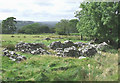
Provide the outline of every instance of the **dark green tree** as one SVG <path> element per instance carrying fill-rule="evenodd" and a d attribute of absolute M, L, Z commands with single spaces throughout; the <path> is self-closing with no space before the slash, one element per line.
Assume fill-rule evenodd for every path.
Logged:
<path fill-rule="evenodd" d="M 5 34 L 13 34 L 16 30 L 16 26 L 15 25 L 17 22 L 15 17 L 8 17 L 7 19 L 2 21 L 2 33 Z"/>
<path fill-rule="evenodd" d="M 18 33 L 33 34 L 47 33 L 51 31 L 50 30 L 48 26 L 44 25 L 41 26 L 39 23 L 34 23 L 32 24 L 26 25 L 22 27 L 22 28 L 18 30 Z"/>
<path fill-rule="evenodd" d="M 60 35 L 65 35 L 70 33 L 70 31 L 68 27 L 69 27 L 69 20 L 63 19 L 61 21 L 56 24 L 55 29 L 56 33 L 58 33 Z"/>
<path fill-rule="evenodd" d="M 69 27 L 70 33 L 78 33 L 77 27 L 76 26 L 79 21 L 77 20 L 79 19 L 71 19 L 69 22 Z"/>
<path fill-rule="evenodd" d="M 80 5 L 80 9 L 81 7 L 82 9 L 81 11 L 77 11 L 76 13 L 76 17 L 78 17 L 80 21 L 78 22 L 77 27 L 80 33 L 84 35 L 85 36 L 91 37 L 92 38 L 90 39 L 95 38 L 99 39 L 99 42 L 108 41 L 109 39 L 110 43 L 110 44 L 114 44 L 118 42 L 119 38 L 118 37 L 118 27 L 119 21 L 118 23 L 119 7 L 118 9 L 119 2 L 84 2 Z"/>

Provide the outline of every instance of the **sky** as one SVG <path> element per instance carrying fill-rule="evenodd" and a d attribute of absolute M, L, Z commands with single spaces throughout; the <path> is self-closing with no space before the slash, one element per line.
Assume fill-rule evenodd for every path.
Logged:
<path fill-rule="evenodd" d="M 7 18 L 8 17 L 12 17 L 12 16 L 16 18 L 17 20 L 32 21 L 60 21 L 62 19 L 74 19 L 75 13 L 74 15 L 75 11 L 80 10 L 79 5 L 80 7 L 80 3 L 84 0 L 0 0 L 0 20 L 3 20 Z"/>

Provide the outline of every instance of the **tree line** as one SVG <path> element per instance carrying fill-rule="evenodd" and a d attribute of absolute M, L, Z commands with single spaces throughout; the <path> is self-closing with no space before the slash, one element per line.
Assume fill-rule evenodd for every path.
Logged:
<path fill-rule="evenodd" d="M 65 20 L 67 19 L 63 19 L 54 26 L 56 27 L 50 28 L 49 27 L 49 26 L 38 24 L 40 23 L 35 23 L 27 25 L 24 26 L 20 28 L 17 32 L 17 33 L 28 34 L 34 34 L 49 33 L 56 33 L 60 35 L 67 35 L 71 33 L 77 33 L 78 31 L 76 25 L 78 21 L 77 19 Z M 7 19 L 2 21 L 2 33 L 5 34 L 12 34 L 16 32 L 17 28 L 15 25 L 17 22 L 15 17 L 8 17 Z"/>

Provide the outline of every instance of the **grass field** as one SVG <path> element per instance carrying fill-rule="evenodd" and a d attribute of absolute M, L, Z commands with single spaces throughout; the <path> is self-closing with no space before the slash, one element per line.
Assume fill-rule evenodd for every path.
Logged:
<path fill-rule="evenodd" d="M 48 55 L 33 55 L 25 53 L 19 53 L 27 57 L 27 60 L 20 63 L 17 63 L 10 60 L 6 57 L 0 56 L 2 60 L 2 67 L 0 67 L 0 71 L 2 72 L 0 76 L 0 80 L 1 79 L 4 81 L 117 81 L 118 79 L 118 55 L 117 50 L 113 49 L 110 50 L 106 52 L 102 52 L 102 55 L 98 54 L 97 54 L 91 58 L 80 59 L 76 58 L 66 57 L 67 58 L 54 56 Z M 81 42 L 90 42 L 88 41 L 81 41 L 79 36 L 61 36 L 53 34 L 32 35 L 26 35 L 22 34 L 14 35 L 11 37 L 13 35 L 10 35 L 4 34 L 6 35 L 2 35 L 2 46 L 1 50 L 10 44 L 15 45 L 20 41 L 32 43 L 43 43 L 46 45 L 48 45 L 54 41 L 60 41 L 62 42 L 66 40 L 70 40 L 74 42 L 80 41 Z M 47 36 L 48 37 L 52 39 L 50 41 L 44 40 Z"/>

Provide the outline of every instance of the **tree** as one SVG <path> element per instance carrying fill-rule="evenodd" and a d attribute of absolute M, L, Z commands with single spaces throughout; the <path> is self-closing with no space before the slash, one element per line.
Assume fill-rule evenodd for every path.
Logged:
<path fill-rule="evenodd" d="M 92 37 L 90 38 L 95 38 L 99 39 L 99 42 L 108 41 L 109 39 L 110 43 L 110 44 L 117 43 L 118 39 L 118 16 L 119 12 L 118 7 L 118 2 L 84 2 L 80 5 L 80 9 L 81 7 L 82 9 L 81 11 L 77 11 L 76 13 L 76 17 L 78 17 L 80 21 L 78 22 L 77 27 L 79 31 L 79 33 L 83 34 L 85 36 Z"/>
<path fill-rule="evenodd" d="M 12 17 L 8 17 L 7 19 L 2 21 L 2 33 L 5 34 L 12 34 L 16 31 L 16 27 L 15 24 L 17 23 L 16 18 Z"/>
<path fill-rule="evenodd" d="M 77 27 L 76 26 L 79 21 L 77 20 L 79 19 L 71 19 L 69 22 L 69 27 L 70 33 L 78 33 Z"/>
<path fill-rule="evenodd" d="M 58 33 L 60 35 L 65 35 L 70 33 L 68 26 L 69 28 L 69 20 L 63 19 L 61 21 L 57 23 L 55 27 L 56 29 L 55 28 L 56 33 Z"/>
<path fill-rule="evenodd" d="M 32 24 L 26 25 L 22 27 L 22 28 L 18 30 L 18 33 L 33 34 L 47 33 L 51 31 L 50 30 L 48 26 L 44 25 L 42 26 L 38 23 L 34 23 Z"/>

